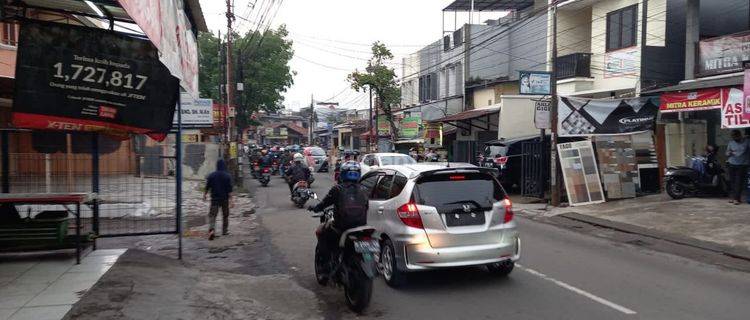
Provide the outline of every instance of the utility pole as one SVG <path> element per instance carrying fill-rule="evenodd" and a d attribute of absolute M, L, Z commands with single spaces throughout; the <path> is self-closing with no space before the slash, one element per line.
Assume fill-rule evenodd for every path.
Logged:
<path fill-rule="evenodd" d="M 368 153 L 372 151 L 373 137 L 377 135 L 377 133 L 373 131 L 373 115 L 372 94 L 372 90 L 373 89 L 369 88 L 369 110 L 368 131 L 368 142 L 367 149 Z"/>
<path fill-rule="evenodd" d="M 314 98 L 312 93 L 311 95 L 310 112 L 309 119 L 309 123 L 308 128 L 309 126 L 308 146 L 312 146 L 313 142 L 313 138 L 314 128 L 313 130 L 314 124 Z"/>
<path fill-rule="evenodd" d="M 226 14 L 227 20 L 227 29 L 226 54 L 226 77 L 227 99 L 227 103 L 228 111 L 235 107 L 235 95 L 234 74 L 232 52 L 232 40 L 233 34 L 232 23 L 234 19 L 234 15 L 232 11 L 232 0 L 226 0 L 227 10 Z M 229 141 L 235 140 L 233 133 L 233 130 L 237 130 L 234 126 L 234 115 L 227 112 L 229 118 L 227 126 Z"/>
<path fill-rule="evenodd" d="M 552 37 L 551 76 L 551 99 L 550 103 L 551 109 L 551 128 L 550 151 L 550 186 L 551 206 L 560 206 L 560 183 L 557 176 L 558 168 L 557 163 L 558 159 L 556 150 L 558 127 L 557 128 L 558 118 L 558 104 L 556 71 L 557 47 L 557 4 L 555 0 L 552 5 Z"/>
<path fill-rule="evenodd" d="M 227 10 L 226 14 L 227 20 L 226 62 L 226 83 L 227 97 L 226 101 L 227 105 L 227 134 L 226 149 L 224 157 L 228 162 L 230 168 L 229 171 L 234 178 L 235 183 L 239 183 L 239 159 L 232 156 L 238 156 L 237 135 L 237 130 L 235 122 L 236 116 L 235 94 L 236 86 L 234 76 L 235 71 L 233 67 L 232 43 L 233 33 L 232 24 L 235 17 L 233 13 L 232 0 L 226 0 Z M 235 155 L 232 154 L 232 150 L 233 142 L 235 147 Z M 231 112 L 233 109 L 235 112 Z"/>

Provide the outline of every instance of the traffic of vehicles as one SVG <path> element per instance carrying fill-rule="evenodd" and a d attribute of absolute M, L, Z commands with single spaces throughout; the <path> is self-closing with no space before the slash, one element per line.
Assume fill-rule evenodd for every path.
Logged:
<path fill-rule="evenodd" d="M 346 304 L 352 310 L 359 313 L 366 309 L 372 294 L 372 279 L 381 275 L 387 285 L 397 288 L 408 283 L 409 274 L 426 270 L 447 269 L 470 266 L 482 266 L 491 274 L 506 276 L 512 272 L 521 252 L 521 241 L 514 218 L 511 200 L 499 180 L 501 173 L 497 168 L 477 166 L 468 163 L 434 162 L 436 154 L 418 158 L 430 162 L 418 162 L 413 155 L 394 153 L 374 153 L 361 155 L 353 152 L 341 152 L 335 163 L 332 175 L 338 182 L 340 166 L 343 162 L 354 163 L 361 167 L 361 177 L 358 182 L 368 195 L 367 225 L 341 231 L 338 249 L 326 256 L 316 248 L 315 257 L 316 278 L 321 285 L 334 285 L 343 287 Z M 274 152 L 257 152 L 261 157 L 250 161 L 252 171 L 260 170 L 259 181 L 265 186 L 273 171 L 263 167 L 264 158 L 279 158 L 279 166 L 288 168 L 294 164 L 289 156 L 301 151 L 302 163 L 311 173 L 327 171 L 329 156 L 322 148 L 313 146 L 298 148 L 268 148 Z M 308 201 L 320 198 L 311 190 L 309 181 L 298 181 L 290 188 L 292 204 L 297 208 L 303 208 Z M 320 218 L 321 224 L 330 223 L 334 218 L 333 209 L 329 208 L 313 217 Z M 334 270 L 329 274 L 322 274 L 321 270 Z M 254 150 L 247 156 L 252 158 Z"/>

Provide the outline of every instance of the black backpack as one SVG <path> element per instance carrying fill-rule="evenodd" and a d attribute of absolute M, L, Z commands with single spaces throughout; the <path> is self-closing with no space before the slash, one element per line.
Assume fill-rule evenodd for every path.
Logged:
<path fill-rule="evenodd" d="M 366 225 L 367 221 L 368 197 L 366 192 L 359 184 L 342 184 L 341 187 L 337 207 L 340 212 L 340 216 L 345 221 L 341 221 L 337 224 L 347 229 Z"/>

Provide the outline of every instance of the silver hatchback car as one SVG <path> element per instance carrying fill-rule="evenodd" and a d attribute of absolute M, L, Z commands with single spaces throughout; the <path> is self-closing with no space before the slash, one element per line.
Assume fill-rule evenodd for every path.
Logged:
<path fill-rule="evenodd" d="M 369 172 L 361 178 L 361 184 L 370 191 L 370 201 L 368 215 L 368 224 L 376 228 L 382 242 L 381 261 L 383 268 L 382 273 L 388 285 L 397 286 L 403 283 L 408 272 L 462 266 L 486 265 L 491 272 L 505 276 L 512 271 L 516 260 L 520 259 L 520 240 L 516 223 L 513 218 L 512 205 L 494 174 L 494 169 L 477 167 L 469 164 L 422 164 L 385 166 Z"/>

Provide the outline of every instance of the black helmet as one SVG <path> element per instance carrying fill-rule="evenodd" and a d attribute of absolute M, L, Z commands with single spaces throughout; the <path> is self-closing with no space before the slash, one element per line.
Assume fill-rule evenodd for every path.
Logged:
<path fill-rule="evenodd" d="M 341 165 L 340 172 L 340 178 L 342 181 L 357 182 L 361 176 L 361 168 L 359 164 L 354 161 L 347 161 Z"/>

